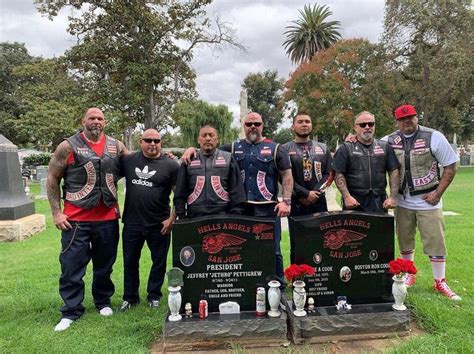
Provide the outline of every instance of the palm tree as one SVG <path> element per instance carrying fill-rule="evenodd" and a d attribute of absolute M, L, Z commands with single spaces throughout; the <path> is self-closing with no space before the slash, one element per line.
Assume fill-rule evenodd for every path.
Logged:
<path fill-rule="evenodd" d="M 287 38 L 283 45 L 292 62 L 296 64 L 309 60 L 319 51 L 328 48 L 342 37 L 338 31 L 340 27 L 340 21 L 325 21 L 332 13 L 327 6 L 312 5 L 305 5 L 304 10 L 299 10 L 300 18 L 296 21 L 292 21 L 293 25 L 287 26 L 285 33 Z"/>

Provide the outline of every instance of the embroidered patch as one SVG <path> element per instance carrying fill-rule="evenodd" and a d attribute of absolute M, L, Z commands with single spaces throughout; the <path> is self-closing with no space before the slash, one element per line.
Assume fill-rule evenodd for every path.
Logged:
<path fill-rule="evenodd" d="M 116 145 L 107 145 L 107 150 L 112 157 L 116 156 L 117 154 L 117 149 Z"/>
<path fill-rule="evenodd" d="M 415 178 L 413 179 L 413 183 L 415 187 L 419 186 L 423 186 L 428 184 L 434 180 L 434 179 L 437 175 L 437 166 L 438 162 L 434 161 L 428 172 L 425 176 L 419 178 Z"/>
<path fill-rule="evenodd" d="M 395 144 L 401 144 L 399 143 L 403 140 L 402 139 L 398 134 L 393 140 Z"/>
<path fill-rule="evenodd" d="M 240 151 L 234 151 L 234 154 L 242 154 L 245 152 L 238 150 Z"/>
<path fill-rule="evenodd" d="M 417 139 L 414 144 L 414 149 L 425 148 L 426 146 L 426 141 L 423 139 Z"/>
<path fill-rule="evenodd" d="M 324 152 L 322 148 L 318 146 L 315 146 L 314 150 L 315 154 L 322 155 L 324 155 Z"/>
<path fill-rule="evenodd" d="M 190 194 L 187 200 L 187 204 L 191 204 L 196 201 L 202 192 L 205 182 L 205 177 L 203 176 L 197 176 L 196 184 L 195 184 L 193 192 Z"/>
<path fill-rule="evenodd" d="M 257 186 L 262 196 L 267 200 L 272 200 L 273 195 L 268 189 L 265 181 L 266 173 L 262 171 L 258 171 L 257 176 Z"/>
<path fill-rule="evenodd" d="M 397 149 L 403 149 L 403 146 L 401 145 L 395 144 L 391 144 L 392 148 Z"/>
<path fill-rule="evenodd" d="M 96 172 L 93 163 L 90 161 L 83 166 L 86 172 L 87 176 L 87 180 L 85 185 L 79 191 L 71 193 L 72 192 L 66 192 L 65 199 L 69 201 L 75 201 L 83 199 L 89 194 L 91 193 L 95 185 L 97 178 Z"/>
<path fill-rule="evenodd" d="M 271 155 L 272 153 L 270 148 L 265 147 L 261 150 L 260 154 L 263 155 Z"/>
<path fill-rule="evenodd" d="M 318 182 L 322 179 L 322 166 L 321 162 L 315 161 L 314 160 L 314 165 L 315 175 Z"/>
<path fill-rule="evenodd" d="M 106 174 L 106 184 L 110 192 L 111 192 L 115 199 L 117 199 L 117 191 L 114 182 L 114 178 L 113 174 L 107 173 Z"/>
<path fill-rule="evenodd" d="M 221 156 L 222 157 L 217 157 L 217 158 L 214 162 L 215 165 L 226 165 L 226 163 L 225 158 Z"/>
<path fill-rule="evenodd" d="M 219 198 L 225 201 L 230 201 L 229 194 L 224 188 L 221 183 L 220 176 L 211 176 L 211 184 L 214 191 Z"/>
<path fill-rule="evenodd" d="M 291 151 L 287 153 L 290 155 L 295 155 L 298 153 L 295 151 Z"/>
<path fill-rule="evenodd" d="M 383 148 L 378 145 L 376 145 L 375 147 L 374 145 L 373 151 L 375 155 L 383 155 L 384 153 L 384 152 Z"/>
<path fill-rule="evenodd" d="M 91 155 L 90 150 L 87 148 L 77 148 L 77 151 L 78 155 L 85 156 L 86 156 L 86 157 Z"/>
<path fill-rule="evenodd" d="M 191 161 L 190 166 L 193 167 L 199 166 L 201 165 L 201 161 L 198 159 Z"/>
<path fill-rule="evenodd" d="M 241 170 L 240 172 L 241 176 L 243 182 L 245 183 L 245 170 Z"/>

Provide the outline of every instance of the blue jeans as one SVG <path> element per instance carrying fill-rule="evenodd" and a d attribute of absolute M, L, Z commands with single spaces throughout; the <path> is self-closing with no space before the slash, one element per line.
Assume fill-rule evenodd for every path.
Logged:
<path fill-rule="evenodd" d="M 142 249 L 145 242 L 146 241 L 151 253 L 152 265 L 149 275 L 147 289 L 149 301 L 161 299 L 162 295 L 161 288 L 163 284 L 167 265 L 167 255 L 170 244 L 170 235 L 162 235 L 160 231 L 162 227 L 161 223 L 151 227 L 146 227 L 141 224 L 129 223 L 125 223 L 123 230 L 122 239 L 124 263 L 124 291 L 123 300 L 127 301 L 132 304 L 139 303 L 139 263 Z"/>
<path fill-rule="evenodd" d="M 119 236 L 118 220 L 100 222 L 71 222 L 72 230 L 63 231 L 61 240 L 62 250 L 59 258 L 61 265 L 61 274 L 59 282 L 59 291 L 65 305 L 61 308 L 62 317 L 74 320 L 82 316 L 85 310 L 82 304 L 84 297 L 84 283 L 83 279 L 88 263 L 92 258 L 93 268 L 92 293 L 95 306 L 99 310 L 110 305 L 110 297 L 114 294 L 115 288 L 111 278 L 112 268 L 116 259 Z"/>

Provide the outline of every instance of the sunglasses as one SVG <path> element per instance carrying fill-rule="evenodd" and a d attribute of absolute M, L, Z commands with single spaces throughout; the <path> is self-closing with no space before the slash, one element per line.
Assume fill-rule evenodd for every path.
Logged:
<path fill-rule="evenodd" d="M 145 142 L 149 144 L 153 142 L 156 144 L 159 144 L 161 141 L 161 139 L 144 138 L 143 138 L 142 140 Z"/>
<path fill-rule="evenodd" d="M 246 122 L 244 123 L 246 127 L 252 127 L 250 126 L 260 127 L 262 124 L 262 122 Z"/>
<path fill-rule="evenodd" d="M 361 128 L 365 128 L 367 126 L 369 127 L 373 127 L 375 124 L 375 122 L 367 122 L 365 123 L 358 123 L 357 125 L 361 127 Z"/>

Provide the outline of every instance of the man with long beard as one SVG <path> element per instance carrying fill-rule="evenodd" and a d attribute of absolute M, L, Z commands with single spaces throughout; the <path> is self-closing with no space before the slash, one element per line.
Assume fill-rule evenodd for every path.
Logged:
<path fill-rule="evenodd" d="M 400 165 L 391 146 L 386 142 L 374 139 L 375 127 L 375 118 L 370 112 L 364 111 L 356 116 L 354 127 L 356 138 L 355 142 L 344 142 L 338 149 L 334 157 L 334 167 L 336 184 L 342 195 L 343 203 L 343 209 L 367 212 L 386 213 L 387 209 L 396 207 L 399 184 L 399 170 Z M 389 175 L 390 195 L 387 199 L 386 193 L 386 171 Z"/>
<path fill-rule="evenodd" d="M 50 161 L 47 182 L 47 193 L 55 226 L 61 230 L 61 239 L 62 249 L 60 254 L 61 272 L 59 284 L 59 291 L 65 305 L 61 308 L 62 320 L 55 326 L 55 331 L 63 331 L 83 315 L 85 309 L 82 303 L 84 296 L 84 277 L 88 263 L 92 258 L 93 268 L 92 293 L 95 306 L 102 316 L 109 316 L 113 314 L 110 301 L 115 289 L 111 279 L 112 267 L 116 259 L 119 237 L 117 191 L 117 183 L 120 171 L 120 158 L 128 153 L 123 143 L 106 135 L 103 131 L 106 124 L 103 112 L 97 108 L 89 108 L 82 119 L 83 130 L 66 139 L 57 147 Z M 64 180 L 63 190 L 64 208 L 61 210 L 60 181 Z"/>

